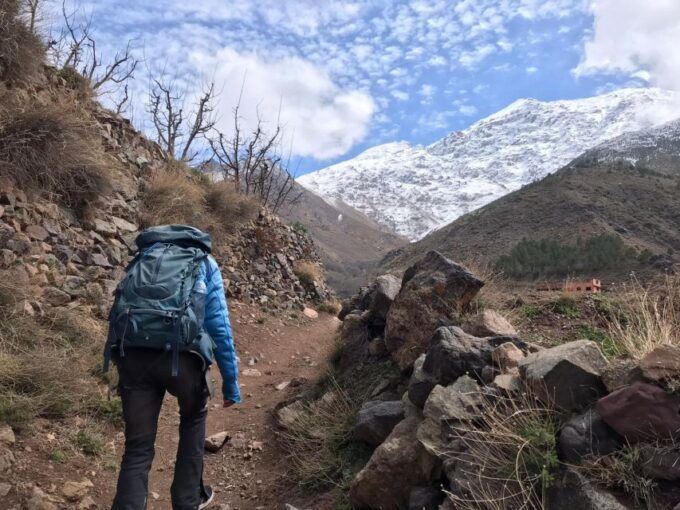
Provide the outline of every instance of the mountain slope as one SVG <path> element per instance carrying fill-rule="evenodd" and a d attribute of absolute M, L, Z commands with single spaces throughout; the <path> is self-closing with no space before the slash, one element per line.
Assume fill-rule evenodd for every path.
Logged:
<path fill-rule="evenodd" d="M 349 296 L 360 286 L 364 284 L 367 276 L 386 253 L 407 243 L 406 239 L 391 233 L 361 213 L 339 200 L 324 199 L 310 191 L 300 186 L 302 194 L 301 198 L 294 206 L 282 208 L 279 213 L 283 218 L 292 223 L 299 223 L 306 228 L 317 246 L 325 268 L 328 282 L 341 297 Z"/>
<path fill-rule="evenodd" d="M 427 147 L 413 146 L 406 142 L 391 143 L 371 148 L 353 159 L 301 177 L 298 182 L 325 197 L 337 197 L 381 224 L 413 240 L 447 224 L 456 218 L 555 171 L 589 148 L 623 134 L 654 125 L 659 111 L 674 111 L 671 107 L 678 99 L 674 93 L 657 89 L 623 89 L 593 98 L 548 102 L 523 99 L 459 132 L 455 132 Z"/>
<path fill-rule="evenodd" d="M 623 135 L 588 151 L 557 172 L 536 183 L 531 184 L 457 220 L 417 242 L 388 254 L 381 263 L 381 270 L 401 270 L 428 249 L 437 249 L 457 259 L 475 259 L 480 262 L 493 262 L 523 239 L 551 239 L 563 242 L 574 242 L 579 236 L 585 238 L 604 233 L 619 234 L 627 244 L 641 250 L 648 249 L 655 255 L 677 259 L 676 252 L 680 252 L 680 120 L 652 129 Z"/>

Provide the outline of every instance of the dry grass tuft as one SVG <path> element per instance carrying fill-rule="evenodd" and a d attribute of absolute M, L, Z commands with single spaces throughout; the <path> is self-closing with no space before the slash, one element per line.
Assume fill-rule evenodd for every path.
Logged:
<path fill-rule="evenodd" d="M 21 4 L 20 0 L 0 0 L 0 80 L 12 85 L 33 83 L 40 76 L 45 58 L 45 48 L 37 36 L 31 32 L 27 26 L 20 20 L 20 10 Z"/>
<path fill-rule="evenodd" d="M 294 273 L 304 286 L 311 287 L 316 283 L 321 283 L 323 280 L 323 273 L 318 264 L 312 261 L 300 260 L 302 261 L 296 261 L 293 268 Z"/>
<path fill-rule="evenodd" d="M 554 480 L 554 473 L 558 467 L 555 435 L 558 427 L 558 419 L 555 411 L 539 401 L 537 397 L 526 392 L 517 399 L 490 397 L 486 399 L 479 422 L 469 426 L 458 427 L 452 433 L 459 442 L 462 451 L 451 458 L 457 463 L 458 487 L 449 495 L 456 508 L 463 510 L 504 510 L 510 508 L 523 508 L 529 510 L 543 510 L 548 489 Z"/>
<path fill-rule="evenodd" d="M 49 105 L 24 107 L 10 106 L 0 109 L 0 174 L 21 185 L 26 190 L 46 193 L 61 203 L 74 209 L 76 213 L 82 214 L 88 206 L 110 190 L 110 177 L 107 168 L 108 162 L 95 127 L 87 115 L 75 102 L 67 98 L 55 101 Z"/>
<path fill-rule="evenodd" d="M 680 346 L 680 276 L 667 276 L 659 285 L 646 287 L 636 280 L 629 286 L 619 305 L 619 312 L 611 317 L 609 336 L 620 351 L 631 358 L 640 359 L 656 348 L 663 345 L 673 345 Z"/>
<path fill-rule="evenodd" d="M 207 206 L 214 216 L 219 225 L 226 230 L 232 230 L 242 224 L 255 219 L 257 216 L 261 205 L 253 195 L 245 195 L 236 191 L 232 183 L 223 181 L 209 185 L 206 195 Z"/>
<path fill-rule="evenodd" d="M 321 303 L 316 307 L 318 311 L 328 313 L 328 314 L 337 316 L 340 312 L 342 308 L 342 304 L 339 300 L 335 299 L 331 299 Z"/>

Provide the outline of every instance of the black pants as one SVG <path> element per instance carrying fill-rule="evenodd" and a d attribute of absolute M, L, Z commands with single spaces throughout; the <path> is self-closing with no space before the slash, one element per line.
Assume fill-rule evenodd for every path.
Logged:
<path fill-rule="evenodd" d="M 173 510 L 196 510 L 199 504 L 202 485 L 203 455 L 208 395 L 201 358 L 191 353 L 180 353 L 179 376 L 171 377 L 171 355 L 157 350 L 139 349 L 128 349 L 123 357 L 117 363 L 120 376 L 119 390 L 121 395 L 125 425 L 125 448 L 112 510 L 145 510 L 148 491 L 148 477 L 155 451 L 154 447 L 160 410 L 166 390 L 177 398 L 180 411 L 179 440 L 171 496 Z"/>

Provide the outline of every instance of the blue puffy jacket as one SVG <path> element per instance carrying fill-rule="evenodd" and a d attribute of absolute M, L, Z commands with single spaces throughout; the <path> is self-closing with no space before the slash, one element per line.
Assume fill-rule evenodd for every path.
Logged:
<path fill-rule="evenodd" d="M 223 379 L 222 389 L 224 398 L 237 403 L 241 402 L 240 392 L 238 384 L 238 367 L 228 309 L 221 272 L 217 263 L 213 257 L 208 256 L 209 266 L 207 275 L 205 265 L 201 266 L 199 278 L 203 280 L 207 289 L 207 295 L 204 326 L 214 343 L 214 349 L 205 342 L 201 342 L 201 353 L 208 363 L 212 363 L 213 356 L 217 363 Z"/>

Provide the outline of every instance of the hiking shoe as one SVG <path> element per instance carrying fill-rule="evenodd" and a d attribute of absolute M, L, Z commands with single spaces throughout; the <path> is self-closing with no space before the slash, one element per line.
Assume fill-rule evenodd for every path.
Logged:
<path fill-rule="evenodd" d="M 198 510 L 201 510 L 206 508 L 210 505 L 214 498 L 214 493 L 213 489 L 209 486 L 202 486 L 201 502 L 198 507 Z"/>

